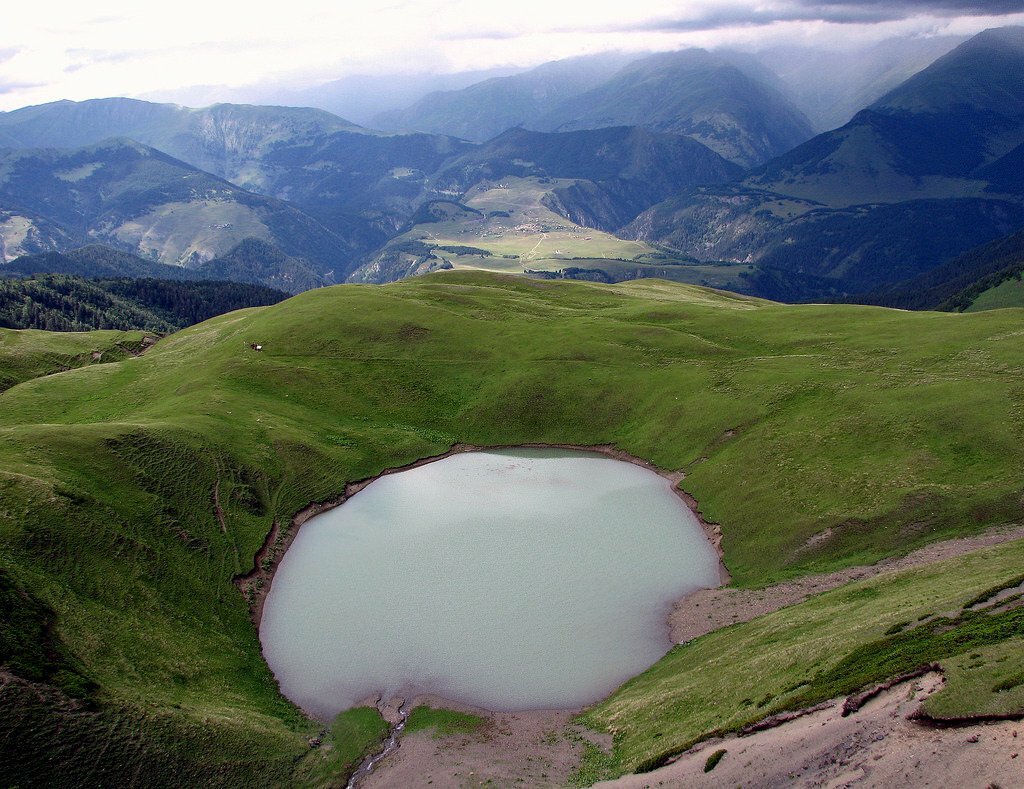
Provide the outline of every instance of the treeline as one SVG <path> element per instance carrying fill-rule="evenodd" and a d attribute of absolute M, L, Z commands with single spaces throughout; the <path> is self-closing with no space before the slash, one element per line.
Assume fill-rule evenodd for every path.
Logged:
<path fill-rule="evenodd" d="M 139 330 L 170 332 L 239 308 L 274 304 L 288 297 L 286 293 L 258 285 L 216 281 L 176 281 L 147 278 L 140 279 L 118 278 L 93 280 L 69 275 L 42 274 L 20 279 L 0 279 L 0 327 L 20 329 L 32 328 L 53 331 L 83 331 L 96 329 Z"/>
<path fill-rule="evenodd" d="M 1024 229 L 1015 233 L 966 252 L 949 262 L 932 269 L 916 277 L 850 300 L 869 304 L 915 310 L 963 311 L 983 292 L 1013 277 L 1019 277 L 1024 268 Z"/>
<path fill-rule="evenodd" d="M 986 291 L 997 287 L 1011 279 L 1016 279 L 1019 283 L 1024 275 L 1024 263 L 1020 263 L 980 279 L 939 306 L 941 310 L 962 312 L 966 310 Z"/>

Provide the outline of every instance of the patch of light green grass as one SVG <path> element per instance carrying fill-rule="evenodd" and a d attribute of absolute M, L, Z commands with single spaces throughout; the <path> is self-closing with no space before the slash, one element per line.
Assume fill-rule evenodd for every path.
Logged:
<path fill-rule="evenodd" d="M 22 381 L 90 364 L 124 360 L 131 352 L 141 349 L 144 333 L 137 331 L 50 332 L 35 330 L 17 330 L 0 328 L 0 392 Z"/>
<path fill-rule="evenodd" d="M 996 286 L 983 292 L 966 308 L 965 312 L 975 312 L 995 309 L 1024 307 L 1024 283 L 1021 279 L 1011 278 Z"/>
<path fill-rule="evenodd" d="M 296 780 L 306 786 L 337 786 L 343 784 L 366 758 L 374 754 L 387 738 L 390 727 L 374 707 L 356 707 L 340 713 L 333 721 L 322 741 L 306 755 L 296 770 Z"/>
<path fill-rule="evenodd" d="M 410 734 L 420 731 L 432 730 L 435 738 L 461 734 L 473 733 L 485 725 L 486 721 L 483 717 L 467 713 L 421 705 L 416 707 L 410 712 L 404 732 Z"/>

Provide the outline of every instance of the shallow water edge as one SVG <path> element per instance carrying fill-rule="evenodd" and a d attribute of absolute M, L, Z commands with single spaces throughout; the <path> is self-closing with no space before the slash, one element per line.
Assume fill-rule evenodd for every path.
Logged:
<path fill-rule="evenodd" d="M 493 450 L 526 449 L 559 449 L 594 453 L 635 465 L 655 473 L 668 481 L 672 490 L 685 504 L 697 520 L 718 557 L 719 586 L 728 585 L 731 577 L 724 563 L 724 556 L 721 546 L 722 535 L 720 525 L 705 519 L 700 511 L 698 502 L 678 486 L 686 476 L 684 472 L 663 469 L 612 444 L 582 445 L 559 443 L 528 443 L 493 445 L 478 445 L 458 443 L 443 453 L 422 458 L 407 464 L 386 469 L 375 475 L 346 484 L 342 493 L 325 501 L 311 503 L 294 514 L 285 530 L 276 519 L 263 543 L 255 555 L 252 570 L 235 578 L 235 582 L 249 604 L 251 619 L 258 632 L 262 621 L 264 606 L 271 589 L 275 575 L 281 561 L 303 525 L 312 518 L 337 507 L 378 479 L 433 463 L 458 454 Z"/>

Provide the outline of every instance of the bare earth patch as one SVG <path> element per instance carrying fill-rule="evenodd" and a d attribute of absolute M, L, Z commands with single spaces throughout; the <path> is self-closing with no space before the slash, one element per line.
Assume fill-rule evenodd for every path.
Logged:
<path fill-rule="evenodd" d="M 934 729 L 906 720 L 927 697 L 943 686 L 942 676 L 934 672 L 883 691 L 854 714 L 843 718 L 841 699 L 823 709 L 780 726 L 743 737 L 736 736 L 709 741 L 680 756 L 675 762 L 650 773 L 629 776 L 596 785 L 629 789 L 682 786 L 831 787 L 865 786 L 1008 787 L 1024 785 L 1024 737 L 1017 736 L 1024 728 L 1020 722 L 1007 722 L 962 728 Z M 703 772 L 709 756 L 722 748 L 727 751 L 710 773 Z"/>
<path fill-rule="evenodd" d="M 583 729 L 572 724 L 571 719 L 579 710 L 508 712 L 491 712 L 431 697 L 419 697 L 410 706 L 422 704 L 469 712 L 485 718 L 487 722 L 477 732 L 437 737 L 431 729 L 403 735 L 398 750 L 391 754 L 369 775 L 359 783 L 360 789 L 378 787 L 445 787 L 512 786 L 545 787 L 564 786 L 579 763 L 582 752 Z M 585 732 L 593 739 L 593 732 Z"/>

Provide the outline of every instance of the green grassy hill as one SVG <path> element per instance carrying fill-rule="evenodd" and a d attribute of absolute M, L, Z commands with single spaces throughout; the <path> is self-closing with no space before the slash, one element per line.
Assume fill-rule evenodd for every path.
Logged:
<path fill-rule="evenodd" d="M 448 449 L 453 444 L 612 443 L 666 468 L 688 470 L 683 487 L 697 498 L 706 517 L 723 525 L 725 561 L 737 585 L 748 587 L 901 553 L 934 540 L 1024 518 L 1020 472 L 1024 457 L 1024 353 L 1019 342 L 1020 311 L 969 314 L 911 313 L 859 306 L 787 306 L 653 280 L 611 285 L 541 281 L 477 272 L 450 272 L 381 287 L 349 286 L 313 290 L 275 306 L 233 312 L 167 337 L 142 356 L 25 381 L 0 394 L 0 646 L 0 746 L 7 779 L 22 785 L 61 782 L 234 785 L 317 783 L 343 766 L 331 760 L 352 748 L 311 749 L 307 740 L 321 730 L 281 697 L 263 660 L 247 606 L 232 578 L 248 571 L 268 532 L 307 504 L 337 496 L 347 482 Z M 988 557 L 867 583 L 875 591 L 839 590 L 765 619 L 711 634 L 670 655 L 591 713 L 590 723 L 615 733 L 612 771 L 635 769 L 716 728 L 840 688 L 830 671 L 855 660 L 865 682 L 899 664 L 881 639 L 894 618 L 949 610 L 1019 571 L 1018 547 L 1004 547 Z M 966 648 L 1002 649 L 1020 626 L 994 617 L 963 622 Z M 922 633 L 907 635 L 921 660 L 957 657 L 947 641 Z M 696 682 L 731 688 L 714 706 L 689 702 Z M 990 703 L 987 689 L 957 701 L 967 711 Z M 1024 669 L 1020 651 L 1004 650 L 1006 671 Z M 822 641 L 814 622 L 828 622 L 830 639 Z M 725 656 L 743 653 L 749 663 L 729 664 Z"/>
<path fill-rule="evenodd" d="M 111 330 L 69 333 L 60 333 L 36 330 L 15 330 L 0 329 L 0 392 L 20 382 L 91 364 L 119 361 L 143 350 L 145 334 L 141 331 L 121 331 Z"/>

